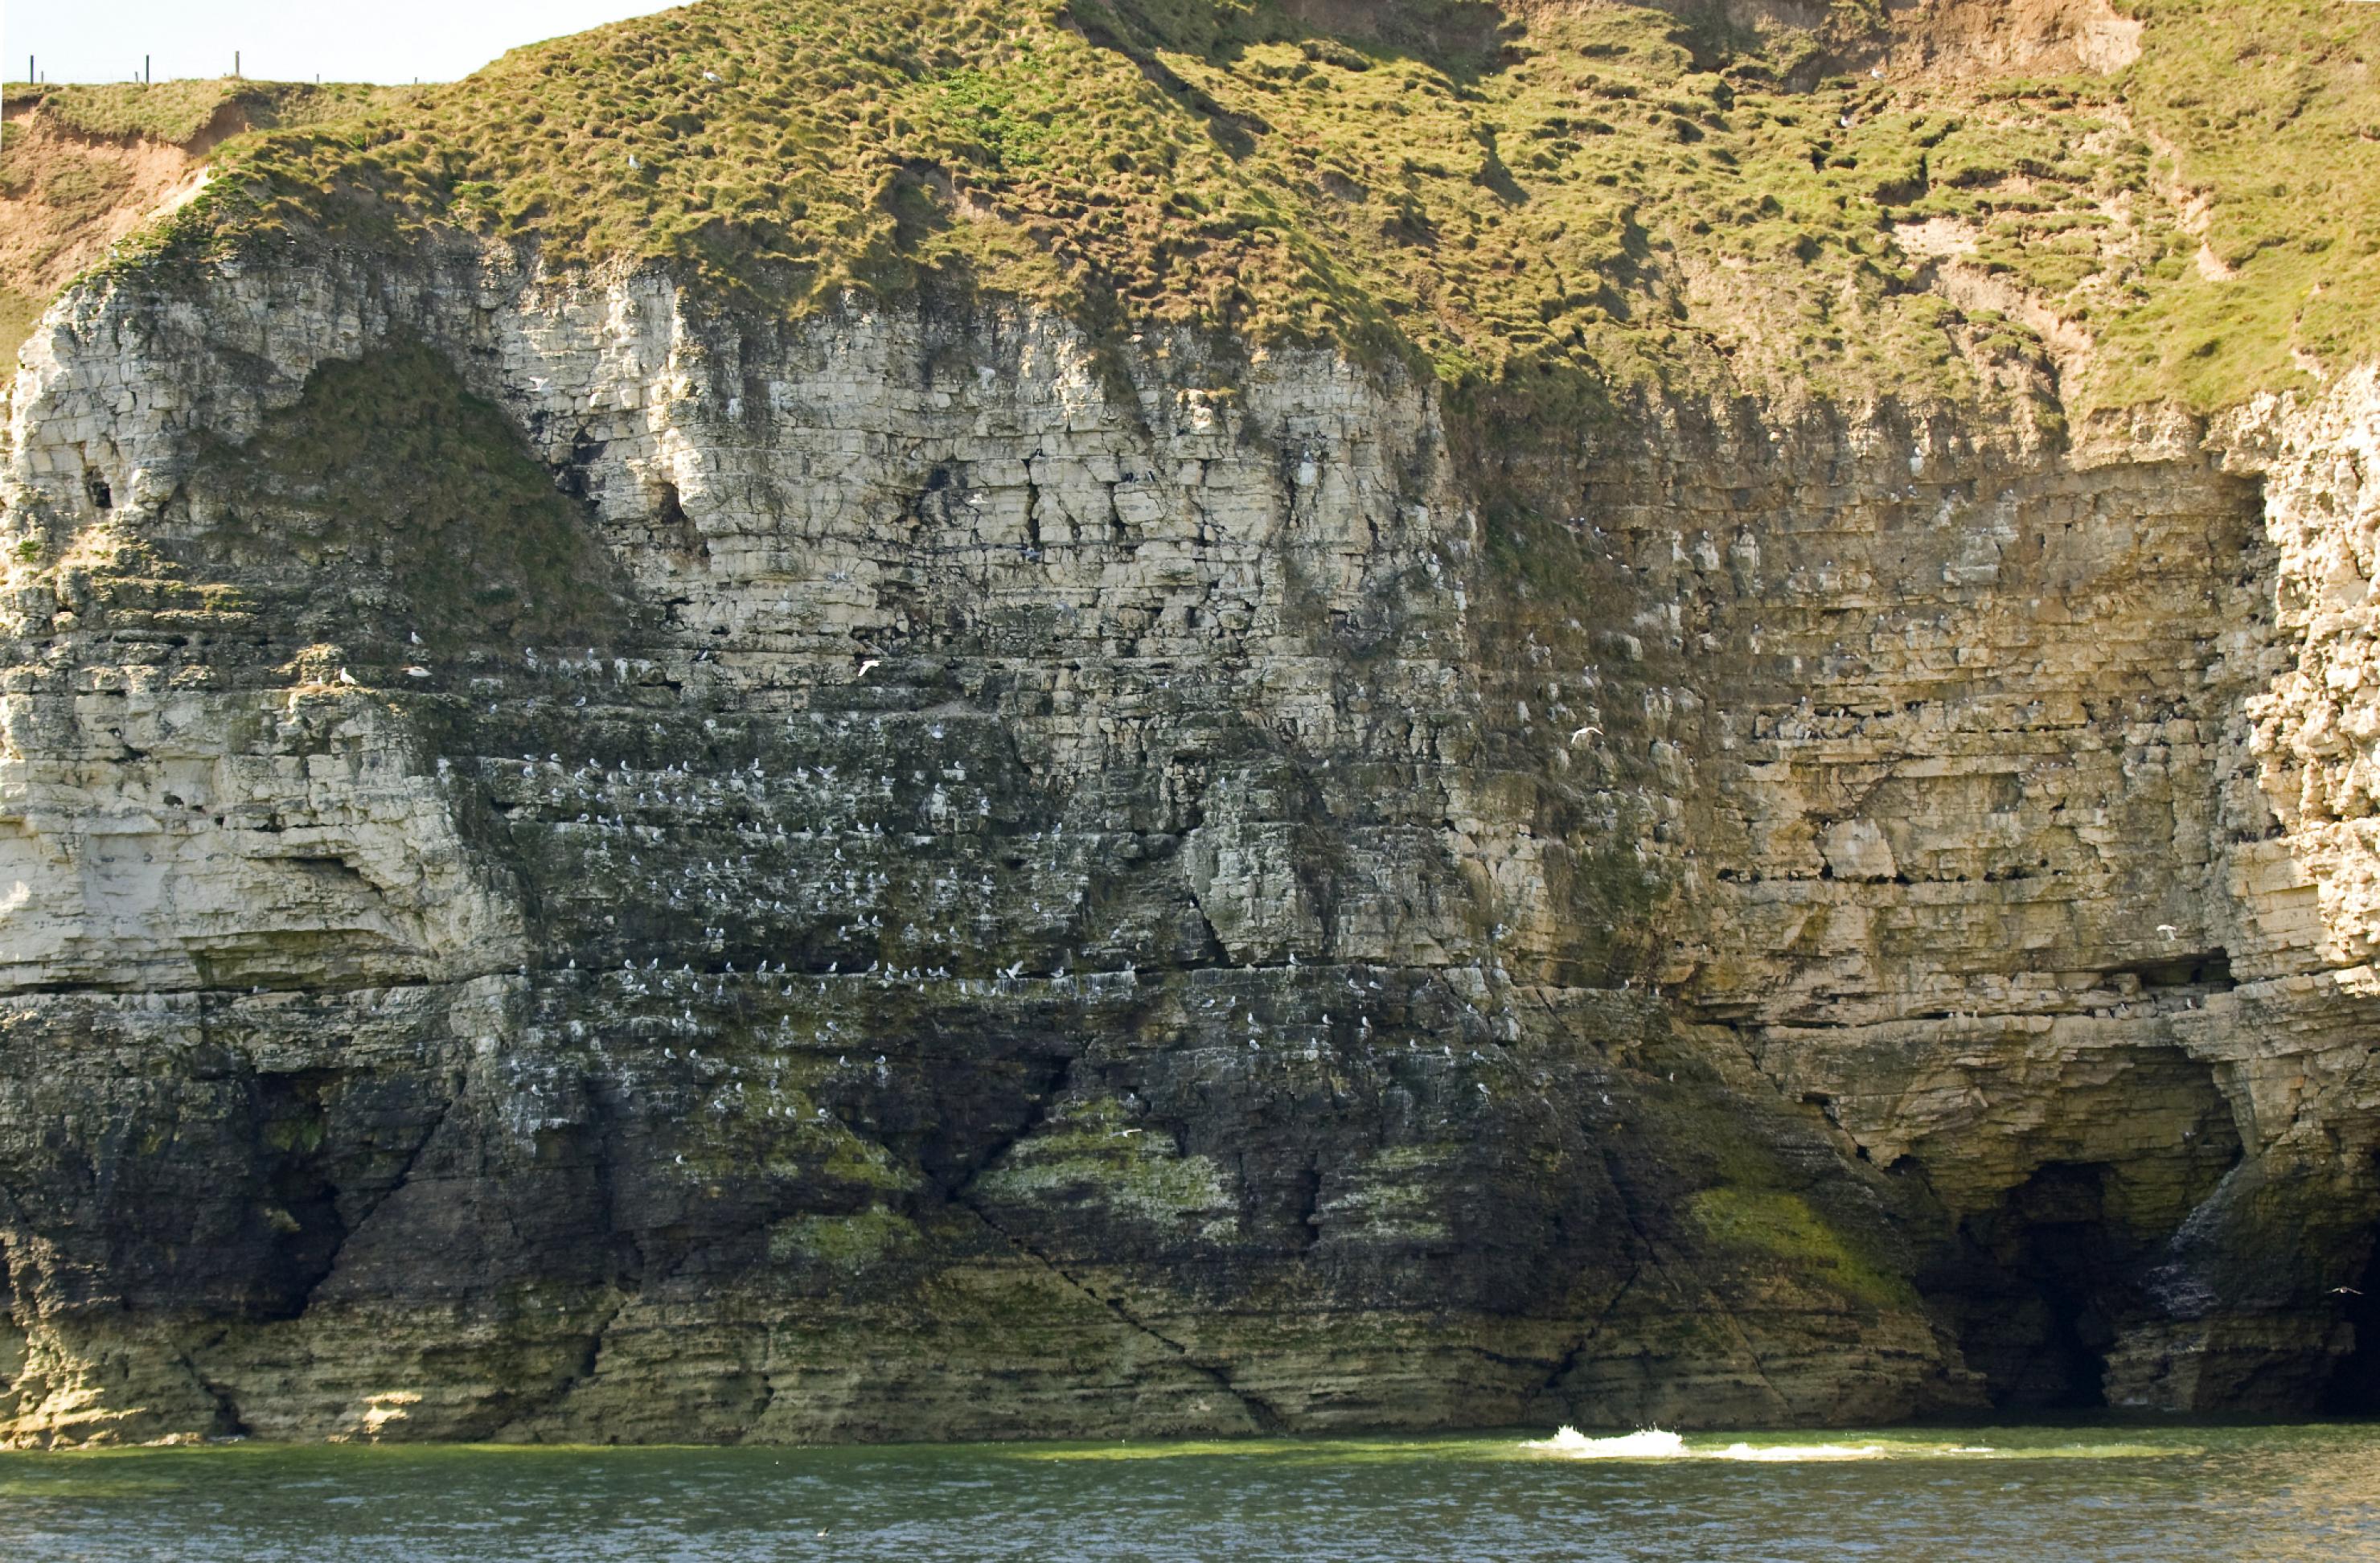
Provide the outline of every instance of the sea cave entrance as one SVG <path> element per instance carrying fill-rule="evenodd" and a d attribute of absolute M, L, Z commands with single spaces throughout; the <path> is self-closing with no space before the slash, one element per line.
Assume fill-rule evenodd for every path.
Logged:
<path fill-rule="evenodd" d="M 2125 1243 L 2109 1228 L 2105 1166 L 2056 1163 L 2042 1167 L 2010 1193 L 1999 1208 L 1961 1223 L 1963 1253 L 1955 1282 L 1962 1354 L 1985 1376 L 1992 1404 L 1999 1411 L 2043 1412 L 2096 1409 L 2105 1405 L 2106 1352 L 2116 1338 L 2115 1319 L 2125 1288 L 2120 1271 Z"/>

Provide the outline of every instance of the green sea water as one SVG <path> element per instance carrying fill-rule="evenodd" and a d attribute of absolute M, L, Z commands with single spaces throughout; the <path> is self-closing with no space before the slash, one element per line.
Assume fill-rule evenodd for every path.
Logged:
<path fill-rule="evenodd" d="M 0 1556 L 27 1559 L 422 1560 L 534 1559 L 1131 1559 L 1830 1560 L 2298 1560 L 2380 1559 L 2380 1423 L 2238 1426 L 2122 1425 L 1689 1436 L 1680 1447 L 1648 1439 L 1544 1443 L 1542 1434 L 1339 1440 L 804 1448 L 582 1448 L 220 1446 L 86 1453 L 0 1455 Z"/>

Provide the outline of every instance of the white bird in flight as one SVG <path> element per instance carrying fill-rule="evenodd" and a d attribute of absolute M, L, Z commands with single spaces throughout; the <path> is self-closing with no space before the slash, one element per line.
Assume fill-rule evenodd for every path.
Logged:
<path fill-rule="evenodd" d="M 871 670 L 880 664 L 880 659 L 867 659 L 860 663 L 855 677 L 864 677 Z"/>

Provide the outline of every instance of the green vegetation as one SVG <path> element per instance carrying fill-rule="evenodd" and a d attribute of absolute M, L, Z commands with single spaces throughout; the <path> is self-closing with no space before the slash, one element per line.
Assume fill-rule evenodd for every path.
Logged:
<path fill-rule="evenodd" d="M 30 104 L 52 125 L 94 138 L 142 138 L 183 145 L 219 125 L 224 131 L 296 126 L 351 116 L 369 109 L 399 107 L 419 96 L 421 89 L 345 83 L 321 84 L 257 81 L 225 78 L 180 79 L 164 82 L 57 85 L 8 84 L 4 92 L 10 108 Z"/>
<path fill-rule="evenodd" d="M 112 242 L 178 192 L 216 142 L 255 127 L 293 126 L 396 107 L 414 96 L 414 90 L 221 80 L 95 86 L 11 86 L 6 91 L 9 118 L 0 143 L 0 362 L 12 358 L 40 310 L 74 274 L 105 256 Z"/>
<path fill-rule="evenodd" d="M 42 309 L 41 301 L 18 290 L 0 285 L 0 365 L 13 362 L 18 349 L 30 334 Z"/>
<path fill-rule="evenodd" d="M 769 1254 L 771 1261 L 780 1264 L 806 1260 L 850 1274 L 859 1272 L 887 1258 L 919 1246 L 920 1234 L 916 1223 L 880 1206 L 873 1205 L 847 1216 L 811 1215 L 778 1221 L 769 1230 Z"/>
<path fill-rule="evenodd" d="M 1788 1265 L 1805 1281 L 1827 1285 L 1851 1298 L 1879 1308 L 1916 1309 L 1921 1303 L 1912 1285 L 1893 1269 L 1861 1253 L 1798 1195 L 1768 1190 L 1718 1186 L 1694 1194 L 1689 1206 L 1698 1225 L 1718 1243 Z"/>
<path fill-rule="evenodd" d="M 462 231 L 537 246 L 553 265 L 661 260 L 728 296 L 799 312 L 844 293 L 957 288 L 1050 299 L 1098 328 L 1184 323 L 1264 343 L 1331 342 L 1485 388 L 1553 375 L 1573 398 L 1642 382 L 1956 395 L 2022 382 L 2043 353 L 2026 328 L 1928 285 L 1938 266 L 1965 268 L 2079 325 L 2097 345 L 2088 378 L 2069 363 L 2068 405 L 2176 395 L 2205 407 L 2305 378 L 2299 353 L 2337 366 L 2380 349 L 2380 94 L 2371 80 L 2380 9 L 2313 0 L 2141 0 L 2144 54 L 2109 76 L 1870 75 L 1888 25 L 1875 0 L 1840 0 L 1819 30 L 1751 33 L 1617 3 L 1502 11 L 1466 0 L 1410 0 L 1331 10 L 1336 30 L 1300 21 L 1321 8 L 1274 0 L 718 0 L 515 52 L 469 79 L 342 119 L 243 139 L 219 156 L 219 183 L 158 230 L 147 254 L 200 258 L 282 232 L 389 247 Z M 1895 242 L 1919 223 L 1937 247 Z"/>
<path fill-rule="evenodd" d="M 2291 382 L 2295 351 L 2334 367 L 2372 358 L 2380 348 L 2380 6 L 2318 0 L 2139 0 L 2131 8 L 2147 22 L 2146 48 L 2121 85 L 2140 129 L 2156 147 L 2155 177 L 2205 192 L 2203 241 L 2237 280 L 2210 282 L 2197 274 L 2193 240 L 2168 246 L 2140 278 L 2132 305 L 2106 323 L 2125 379 L 2108 390 L 2141 396 L 2172 387 L 2201 406 L 2233 402 L 2248 390 Z"/>
<path fill-rule="evenodd" d="M 1095 1097 L 1065 1101 L 1034 1134 L 1011 1147 L 1004 1158 L 980 1177 L 976 1187 L 990 1199 L 1091 1206 L 1133 1217 L 1161 1229 L 1198 1231 L 1210 1237 L 1231 1230 L 1234 1206 L 1216 1164 L 1205 1156 L 1177 1154 L 1169 1139 L 1145 1133 L 1113 1097 Z"/>
<path fill-rule="evenodd" d="M 71 222 L 89 221 L 104 215 L 136 182 L 132 171 L 121 164 L 92 158 L 78 158 L 55 164 L 42 179 L 39 192 L 47 205 Z M 0 162 L 0 195 L 16 200 L 32 192 L 30 176 L 11 164 Z"/>

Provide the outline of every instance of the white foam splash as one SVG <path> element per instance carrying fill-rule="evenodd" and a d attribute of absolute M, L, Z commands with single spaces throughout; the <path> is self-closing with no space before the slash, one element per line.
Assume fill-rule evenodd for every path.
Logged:
<path fill-rule="evenodd" d="M 1522 1447 L 1531 1452 L 1575 1460 L 1693 1459 L 1773 1463 L 1881 1459 L 1897 1452 L 1882 1445 L 1803 1444 L 1756 1446 L 1741 1440 L 1720 1448 L 1690 1449 L 1680 1434 L 1658 1429 L 1642 1429 L 1621 1436 L 1590 1437 L 1565 1424 L 1549 1439 L 1525 1441 Z M 1944 1452 L 1991 1452 L 1980 1448 Z"/>
<path fill-rule="evenodd" d="M 1589 1437 L 1564 1424 L 1552 1438 L 1526 1442 L 1524 1447 L 1532 1450 L 1573 1459 L 1683 1459 L 1688 1452 L 1680 1434 L 1656 1429 L 1641 1429 L 1627 1435 L 1597 1438 Z"/>
<path fill-rule="evenodd" d="M 1579 1460 L 1665 1460 L 1775 1463 L 1891 1460 L 1917 1460 L 1981 1458 L 1996 1460 L 2153 1459 L 2199 1456 L 2204 1451 L 2194 1446 L 2155 1444 L 2105 1444 L 2034 1447 L 1893 1440 L 1865 1443 L 1754 1444 L 1745 1440 L 1691 1448 L 1678 1433 L 1648 1428 L 1615 1436 L 1590 1437 L 1565 1424 L 1549 1439 L 1522 1441 L 1518 1449 L 1531 1455 Z"/>
<path fill-rule="evenodd" d="M 1765 1446 L 1758 1447 L 1738 1442 L 1712 1454 L 1707 1458 L 1755 1462 L 1791 1462 L 1876 1459 L 1884 1457 L 1888 1451 L 1880 1445 L 1852 1446 L 1828 1444 Z"/>

